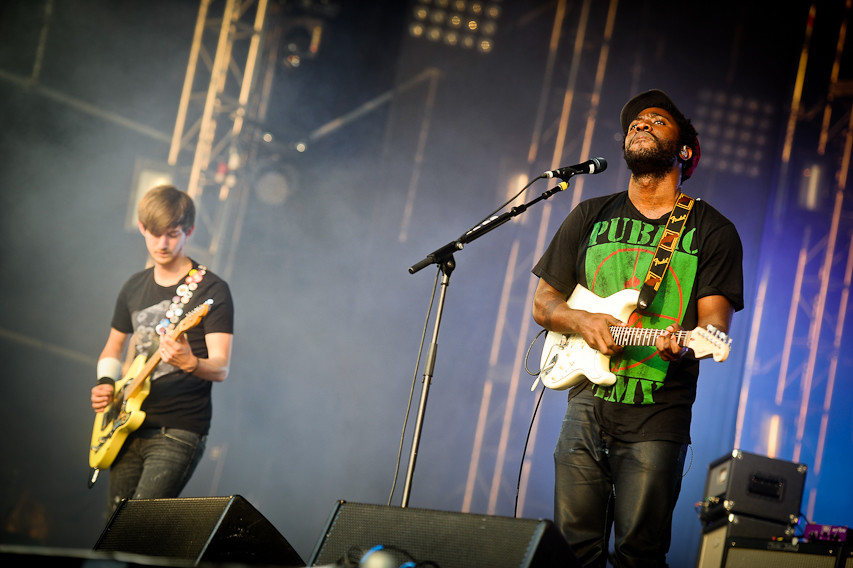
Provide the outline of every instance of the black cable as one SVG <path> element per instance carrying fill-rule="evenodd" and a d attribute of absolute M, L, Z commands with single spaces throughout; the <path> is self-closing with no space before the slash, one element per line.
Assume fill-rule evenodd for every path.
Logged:
<path fill-rule="evenodd" d="M 514 513 L 514 517 L 518 518 L 518 504 L 522 474 L 524 465 L 524 461 L 532 430 L 541 401 L 544 395 L 546 388 L 542 386 L 534 408 L 522 453 L 522 457 L 519 469 L 515 499 Z"/>
<path fill-rule="evenodd" d="M 530 353 L 537 339 L 543 334 L 548 331 L 544 329 L 541 329 L 534 338 L 531 343 L 529 347 L 525 356 L 524 364 L 526 372 L 531 376 L 538 376 L 541 372 L 541 368 L 535 372 L 531 372 L 528 365 Z"/>
<path fill-rule="evenodd" d="M 545 389 L 543 385 L 535 405 L 531 419 L 522 453 L 517 482 L 514 510 L 514 516 L 518 518 L 518 502 L 520 491 L 520 487 L 525 458 L 531 435 L 533 426 L 537 415 L 540 404 L 544 395 Z M 542 369 L 533 374 L 530 370 L 528 364 L 530 353 L 536 341 L 546 330 L 542 329 L 537 334 L 532 341 L 525 356 L 524 365 L 526 372 L 532 376 L 538 376 Z"/>
<path fill-rule="evenodd" d="M 536 181 L 543 177 L 540 176 L 531 180 L 524 186 L 513 196 L 504 203 L 497 208 L 491 213 L 485 216 L 480 222 L 475 224 L 474 227 L 477 227 L 485 223 L 504 209 L 515 200 L 528 188 Z"/>
<path fill-rule="evenodd" d="M 431 296 L 422 334 L 418 355 L 414 372 L 403 424 L 396 462 L 395 472 L 388 500 L 388 507 L 391 503 L 398 478 L 408 419 L 411 410 L 414 392 L 417 381 L 417 375 L 420 368 L 420 362 L 425 342 L 428 326 L 439 281 L 441 272 L 441 267 L 436 274 L 436 278 Z"/>

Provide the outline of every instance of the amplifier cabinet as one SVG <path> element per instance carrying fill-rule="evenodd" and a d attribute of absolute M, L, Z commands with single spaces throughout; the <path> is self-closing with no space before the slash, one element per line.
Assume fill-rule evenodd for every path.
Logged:
<path fill-rule="evenodd" d="M 755 539 L 763 542 L 782 539 L 791 540 L 795 531 L 795 526 L 740 515 L 730 514 L 716 522 L 704 527 L 696 565 L 697 568 L 719 568 L 723 565 L 723 561 L 727 551 L 727 547 L 733 539 Z"/>
<path fill-rule="evenodd" d="M 737 449 L 709 464 L 704 494 L 704 503 L 718 503 L 720 517 L 732 513 L 760 518 L 785 524 L 793 524 L 799 515 L 807 470 L 807 465 L 767 457 L 742 451 Z"/>
<path fill-rule="evenodd" d="M 840 545 L 836 543 L 787 543 L 783 542 L 736 538 L 728 540 L 721 568 L 836 568 L 840 561 Z"/>

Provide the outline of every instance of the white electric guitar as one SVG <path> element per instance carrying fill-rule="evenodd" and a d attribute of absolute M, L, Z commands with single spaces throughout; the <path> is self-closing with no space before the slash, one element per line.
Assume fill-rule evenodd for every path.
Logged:
<path fill-rule="evenodd" d="M 609 369 L 610 358 L 589 346 L 579 334 L 565 334 L 551 331 L 547 334 L 540 362 L 539 378 L 545 387 L 556 390 L 564 390 L 574 386 L 587 379 L 596 384 L 609 386 L 615 383 L 616 377 Z M 622 290 L 605 298 L 600 297 L 578 284 L 567 301 L 568 307 L 595 313 L 605 313 L 626 322 L 637 306 L 639 291 L 631 289 Z M 722 362 L 727 358 L 730 350 L 731 340 L 725 333 L 709 325 L 705 328 L 698 327 L 691 331 L 680 331 L 674 334 L 679 344 L 693 350 L 697 359 L 711 355 L 715 361 Z M 610 330 L 616 343 L 622 346 L 652 346 L 664 330 L 611 326 Z M 534 382 L 532 390 L 536 388 L 538 382 Z"/>

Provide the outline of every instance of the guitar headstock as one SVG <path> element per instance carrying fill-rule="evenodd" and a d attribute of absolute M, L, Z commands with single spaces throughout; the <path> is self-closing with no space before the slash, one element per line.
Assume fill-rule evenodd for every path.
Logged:
<path fill-rule="evenodd" d="M 686 346 L 692 349 L 697 359 L 712 355 L 714 360 L 718 362 L 722 362 L 728 357 L 732 340 L 728 335 L 710 324 L 706 328 L 698 327 L 691 332 Z"/>
<path fill-rule="evenodd" d="M 214 302 L 211 298 L 206 301 L 187 313 L 177 326 L 173 334 L 173 338 L 176 339 L 182 334 L 188 330 L 198 325 L 203 318 L 207 315 L 210 309 L 210 305 Z"/>

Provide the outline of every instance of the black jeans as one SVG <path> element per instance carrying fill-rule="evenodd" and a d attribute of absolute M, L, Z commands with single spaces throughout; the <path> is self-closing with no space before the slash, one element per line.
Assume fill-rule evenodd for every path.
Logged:
<path fill-rule="evenodd" d="M 122 499 L 144 499 L 177 497 L 183 489 L 202 457 L 205 447 L 206 437 L 189 431 L 171 428 L 152 430 L 141 429 L 131 434 L 125 442 L 110 470 L 109 497 L 109 511 L 111 515 Z"/>
<path fill-rule="evenodd" d="M 665 567 L 671 539 L 672 514 L 680 491 L 686 444 L 658 441 L 630 443 L 617 440 L 602 432 L 594 415 L 594 399 L 590 390 L 576 395 L 569 403 L 555 451 L 555 522 L 584 566 L 600 568 L 606 566 L 611 527 L 614 531 L 615 549 L 612 561 L 617 568 L 636 567 Z"/>

